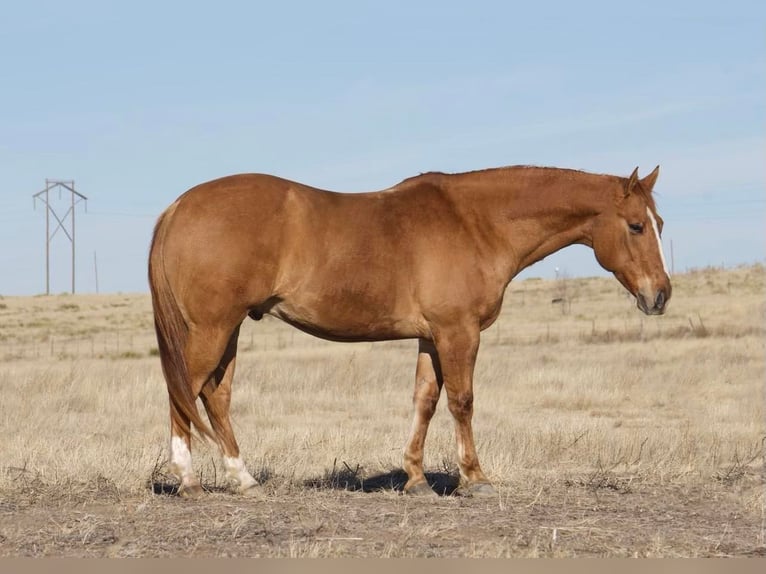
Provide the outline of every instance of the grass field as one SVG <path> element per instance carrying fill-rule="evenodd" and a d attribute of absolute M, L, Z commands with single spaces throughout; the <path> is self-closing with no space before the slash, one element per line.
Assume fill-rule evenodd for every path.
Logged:
<path fill-rule="evenodd" d="M 258 498 L 242 498 L 228 493 L 216 450 L 199 444 L 194 451 L 194 463 L 209 494 L 196 502 L 177 498 L 167 464 L 167 397 L 157 354 L 148 295 L 0 297 L 0 556 L 764 556 L 764 410 L 766 271 L 759 265 L 726 270 L 707 269 L 674 276 L 674 294 L 665 317 L 645 318 L 613 278 L 516 281 L 510 285 L 501 317 L 483 336 L 476 372 L 474 427 L 483 468 L 499 490 L 496 499 L 472 499 L 452 495 L 457 478 L 452 420 L 442 399 L 425 444 L 427 477 L 445 494 L 432 502 L 402 495 L 401 454 L 409 430 L 417 342 L 341 344 L 317 340 L 270 318 L 243 325 L 232 412 L 245 462 L 264 485 Z"/>

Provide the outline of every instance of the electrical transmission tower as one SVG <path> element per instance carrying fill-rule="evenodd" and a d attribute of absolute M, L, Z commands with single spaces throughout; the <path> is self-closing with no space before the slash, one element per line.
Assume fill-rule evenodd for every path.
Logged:
<path fill-rule="evenodd" d="M 71 286 L 72 294 L 75 294 L 75 205 L 84 200 L 87 213 L 87 198 L 75 190 L 75 184 L 73 180 L 56 180 L 46 179 L 46 185 L 45 189 L 33 195 L 33 204 L 35 208 L 38 200 L 44 204 L 46 209 L 46 295 L 50 295 L 50 243 L 60 228 L 71 242 Z M 70 193 L 69 209 L 60 218 L 49 200 L 49 193 L 58 188 L 60 199 L 62 188 Z M 51 214 L 58 224 L 51 234 L 50 230 L 51 223 L 50 218 Z M 70 219 L 70 229 L 66 226 L 67 219 Z"/>

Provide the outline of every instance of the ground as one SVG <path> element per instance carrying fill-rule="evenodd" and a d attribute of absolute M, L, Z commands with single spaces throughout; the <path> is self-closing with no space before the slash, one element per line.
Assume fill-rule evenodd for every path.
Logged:
<path fill-rule="evenodd" d="M 14 501 L 0 500 L 0 556 L 140 557 L 563 557 L 659 557 L 764 556 L 762 517 L 751 501 L 759 496 L 760 476 L 740 476 L 734 481 L 720 480 L 706 486 L 656 485 L 610 475 L 543 484 L 536 492 L 526 484 L 518 494 L 512 485 L 500 489 L 497 497 L 472 499 L 454 494 L 427 499 L 411 497 L 398 492 L 404 477 L 394 473 L 373 479 L 372 485 L 325 480 L 313 485 L 274 485 L 268 480 L 256 496 L 243 497 L 218 490 L 196 500 L 179 499 L 170 483 L 154 482 L 141 494 L 124 495 L 105 479 L 90 485 L 67 485 L 53 488 L 20 478 L 21 493 Z M 450 474 L 430 474 L 431 480 L 453 489 L 455 479 Z"/>

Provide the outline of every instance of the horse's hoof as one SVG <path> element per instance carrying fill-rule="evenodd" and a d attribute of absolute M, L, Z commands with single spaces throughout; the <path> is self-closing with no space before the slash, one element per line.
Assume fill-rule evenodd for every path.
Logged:
<path fill-rule="evenodd" d="M 408 487 L 405 487 L 405 493 L 408 495 L 422 497 L 434 497 L 438 496 L 429 485 L 428 483 L 424 481 Z"/>
<path fill-rule="evenodd" d="M 190 499 L 195 499 L 199 498 L 204 494 L 204 490 L 202 489 L 201 485 L 197 484 L 196 485 L 182 486 L 179 488 L 178 495 L 183 498 Z"/>
<path fill-rule="evenodd" d="M 493 486 L 489 483 L 472 483 L 460 488 L 459 490 L 459 494 L 469 497 L 484 498 L 493 497 L 497 496 L 497 492 Z"/>

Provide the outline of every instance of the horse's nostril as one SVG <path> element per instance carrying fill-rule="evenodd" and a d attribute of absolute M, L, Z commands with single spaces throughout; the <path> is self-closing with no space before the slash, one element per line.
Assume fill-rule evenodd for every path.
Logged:
<path fill-rule="evenodd" d="M 660 290 L 657 295 L 654 304 L 655 308 L 660 310 L 663 309 L 666 299 L 665 293 L 664 290 Z"/>

